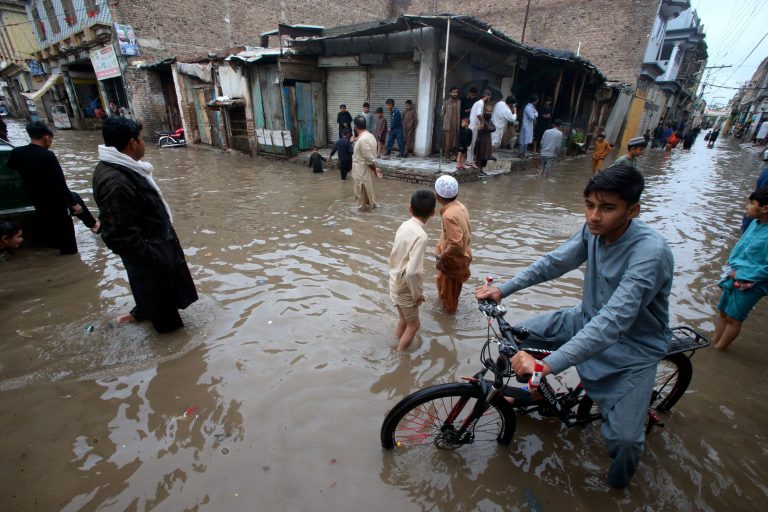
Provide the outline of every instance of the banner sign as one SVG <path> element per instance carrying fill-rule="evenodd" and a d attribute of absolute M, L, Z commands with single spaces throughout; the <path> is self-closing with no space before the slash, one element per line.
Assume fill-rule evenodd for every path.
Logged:
<path fill-rule="evenodd" d="M 27 63 L 29 69 L 32 76 L 44 76 L 45 72 L 42 66 L 38 61 L 34 60 L 28 60 Z"/>
<path fill-rule="evenodd" d="M 100 80 L 111 78 L 119 77 L 121 74 L 114 48 L 110 45 L 90 52 L 90 57 L 97 79 Z"/>
<path fill-rule="evenodd" d="M 140 55 L 139 47 L 135 33 L 132 27 L 133 26 L 115 23 L 114 26 L 115 32 L 119 45 L 121 54 L 125 56 L 136 56 Z"/>

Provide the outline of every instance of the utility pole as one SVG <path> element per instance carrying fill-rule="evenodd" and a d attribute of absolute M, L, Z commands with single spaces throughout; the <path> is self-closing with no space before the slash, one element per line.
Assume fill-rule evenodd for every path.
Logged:
<path fill-rule="evenodd" d="M 708 70 L 706 76 L 702 82 L 701 90 L 698 98 L 699 100 L 703 98 L 704 93 L 710 74 L 713 69 L 720 69 L 734 67 L 731 65 L 723 65 L 719 66 L 707 66 L 702 69 L 702 73 L 704 70 Z"/>
<path fill-rule="evenodd" d="M 531 0 L 528 0 L 526 9 L 525 14 L 523 28 L 522 27 L 521 43 L 524 43 L 525 37 L 526 27 L 527 25 Z"/>

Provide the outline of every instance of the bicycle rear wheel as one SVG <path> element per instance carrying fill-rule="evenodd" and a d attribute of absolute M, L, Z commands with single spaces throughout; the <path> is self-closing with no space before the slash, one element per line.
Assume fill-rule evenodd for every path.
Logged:
<path fill-rule="evenodd" d="M 510 404 L 500 396 L 496 398 L 482 416 L 472 424 L 471 417 L 475 405 L 482 396 L 482 392 L 479 386 L 468 383 L 453 383 L 433 386 L 416 392 L 401 400 L 387 415 L 382 425 L 380 437 L 383 448 L 405 447 L 431 444 L 440 449 L 455 449 L 469 444 L 494 442 L 509 444 L 514 434 L 516 423 L 515 413 Z M 470 424 L 465 435 L 461 439 L 458 433 L 465 422 Z"/>
<path fill-rule="evenodd" d="M 657 366 L 655 383 L 649 407 L 659 412 L 668 412 L 679 400 L 683 396 L 689 385 L 692 377 L 692 366 L 690 360 L 681 352 L 663 357 Z M 577 418 L 581 421 L 586 422 L 596 419 L 597 414 L 597 406 L 590 397 L 585 395 L 577 410 Z"/>
<path fill-rule="evenodd" d="M 684 394 L 688 387 L 692 378 L 692 365 L 688 357 L 681 353 L 677 353 L 665 357 L 657 366 L 656 382 L 652 396 L 651 403 L 651 407 L 660 412 L 667 412 L 675 405 Z"/>

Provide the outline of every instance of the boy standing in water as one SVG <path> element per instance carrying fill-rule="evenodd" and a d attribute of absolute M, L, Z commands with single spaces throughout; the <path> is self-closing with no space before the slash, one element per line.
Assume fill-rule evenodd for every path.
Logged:
<path fill-rule="evenodd" d="M 644 152 L 646 145 L 644 137 L 634 137 L 628 143 L 628 150 L 627 154 L 620 157 L 613 162 L 611 166 L 623 164 L 624 165 L 628 165 L 636 170 L 639 168 L 637 167 L 638 157 Z"/>
<path fill-rule="evenodd" d="M 605 139 L 605 134 L 600 132 L 594 146 L 592 171 L 595 173 L 602 171 L 605 158 L 609 155 L 612 150 L 612 148 L 609 143 Z"/>
<path fill-rule="evenodd" d="M 312 168 L 314 173 L 324 173 L 323 163 L 326 162 L 326 158 L 321 155 L 318 151 L 317 147 L 313 145 L 312 152 L 309 157 L 308 162 L 308 167 Z"/>
<path fill-rule="evenodd" d="M 22 231 L 21 227 L 18 223 L 9 221 L 0 221 L 0 263 L 6 262 L 7 258 L 6 250 L 11 249 L 17 249 L 23 241 Z"/>
<path fill-rule="evenodd" d="M 436 200 L 434 193 L 426 189 L 419 189 L 412 194 L 409 210 L 412 217 L 401 225 L 397 231 L 389 259 L 390 295 L 399 315 L 399 319 L 396 331 L 398 342 L 396 350 L 400 352 L 408 348 L 420 326 L 418 307 L 426 300 L 423 294 L 423 276 L 424 272 L 423 261 L 427 243 L 427 237 L 424 226 L 428 219 L 434 215 Z"/>
<path fill-rule="evenodd" d="M 729 256 L 725 270 L 719 285 L 723 291 L 718 306 L 719 320 L 712 341 L 717 350 L 725 351 L 740 333 L 742 325 L 751 310 L 762 297 L 768 293 L 768 187 L 762 187 L 749 196 L 749 204 L 747 208 L 747 217 L 754 219 L 734 247 Z"/>
<path fill-rule="evenodd" d="M 436 180 L 435 185 L 437 200 L 442 206 L 440 210 L 442 230 L 440 238 L 435 248 L 437 275 L 437 288 L 439 297 L 446 312 L 452 315 L 456 312 L 460 293 L 463 285 L 470 277 L 470 265 L 472 258 L 472 252 L 470 246 L 471 231 L 469 214 L 465 206 L 457 200 L 459 192 L 459 186 L 457 181 L 453 176 L 443 175 Z"/>

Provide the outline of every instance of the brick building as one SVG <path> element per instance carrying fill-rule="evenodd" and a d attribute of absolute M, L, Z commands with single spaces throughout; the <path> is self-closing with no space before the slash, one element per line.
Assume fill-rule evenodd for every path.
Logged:
<path fill-rule="evenodd" d="M 111 0 L 26 0 L 27 15 L 34 28 L 39 49 L 35 57 L 43 66 L 50 81 L 46 91 L 58 108 L 65 108 L 72 126 L 82 128 L 98 126 L 96 114 L 112 112 L 111 104 L 145 124 L 145 136 L 151 136 L 154 130 L 175 128 L 179 126 L 178 98 L 174 89 L 170 63 L 176 56 L 198 54 L 245 45 L 258 45 L 261 33 L 274 27 L 276 23 L 305 23 L 334 25 L 387 17 L 390 10 L 390 1 L 375 1 L 355 6 L 333 1 L 289 0 L 261 3 L 245 0 L 229 0 L 221 3 L 190 0 L 171 6 L 166 3 Z M 139 55 L 126 54 L 121 49 L 119 38 L 126 39 L 126 33 L 117 33 L 116 24 L 132 27 L 131 41 L 137 43 Z M 93 58 L 95 52 L 103 53 L 105 72 L 94 69 Z"/>
<path fill-rule="evenodd" d="M 178 100 L 187 101 L 186 97 L 174 98 L 170 64 L 158 64 L 165 60 L 179 56 L 201 55 L 239 46 L 258 45 L 262 33 L 275 27 L 276 22 L 287 23 L 338 24 L 339 20 L 360 21 L 384 17 L 387 13 L 387 2 L 373 2 L 357 5 L 348 5 L 342 2 L 299 0 L 286 0 L 279 2 L 256 2 L 241 0 L 213 3 L 201 0 L 186 0 L 174 16 L 166 4 L 151 2 L 112 2 L 111 7 L 114 21 L 131 25 L 137 34 L 141 55 L 129 58 L 124 73 L 134 115 L 145 124 L 148 134 L 157 129 L 175 129 L 181 127 L 180 111 L 194 112 L 194 105 L 189 104 L 185 110 L 173 106 Z"/>
<path fill-rule="evenodd" d="M 412 14 L 432 12 L 455 12 L 470 15 L 495 26 L 511 37 L 531 46 L 555 48 L 578 52 L 599 68 L 611 81 L 632 84 L 636 82 L 644 57 L 648 35 L 651 31 L 659 8 L 660 0 L 549 0 L 532 0 L 526 21 L 526 0 L 511 2 L 507 0 L 487 0 L 480 2 L 469 0 L 413 0 L 409 1 L 392 1 L 397 7 Z M 686 10 L 689 1 L 671 1 L 680 5 L 678 11 Z"/>

